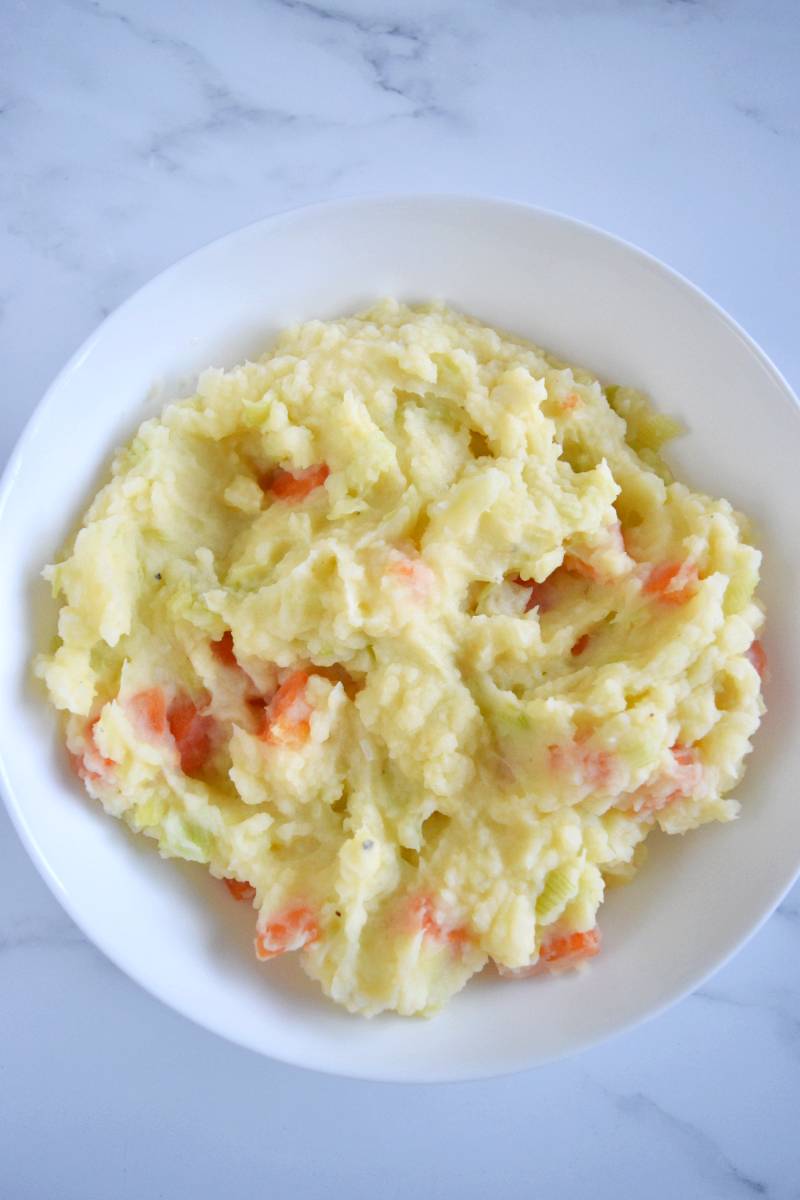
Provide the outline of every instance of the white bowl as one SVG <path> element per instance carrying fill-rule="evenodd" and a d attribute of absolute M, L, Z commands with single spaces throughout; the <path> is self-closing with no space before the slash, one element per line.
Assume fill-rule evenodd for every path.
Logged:
<path fill-rule="evenodd" d="M 0 494 L 0 534 L 5 553 L 0 588 L 0 625 L 5 631 L 0 683 L 0 756 L 4 789 L 13 822 L 47 883 L 84 932 L 122 969 L 159 998 L 211 1030 L 278 1059 L 339 1074 L 389 1080 L 448 1080 L 506 1073 L 588 1046 L 652 1015 L 697 985 L 732 954 L 776 906 L 800 866 L 800 740 L 797 736 L 800 624 L 797 619 L 800 414 L 789 387 L 759 349 L 720 309 L 679 276 L 633 247 L 561 216 L 498 201 L 444 197 L 408 197 L 332 203 L 270 218 L 223 238 L 177 264 L 138 292 L 102 325 L 65 367 L 36 411 L 7 469 Z M 744 810 L 739 821 L 654 843 L 649 864 L 632 886 L 612 892 L 601 913 L 605 949 L 584 974 L 510 983 L 487 975 L 475 980 L 433 1021 L 352 1018 L 324 998 L 290 958 L 264 966 L 252 954 L 253 912 L 233 902 L 202 868 L 164 861 L 86 798 L 65 768 L 54 721 L 28 670 L 32 652 L 52 635 L 53 608 L 38 572 L 52 559 L 102 477 L 112 450 L 209 364 L 228 365 L 263 350 L 281 327 L 295 320 L 344 314 L 387 294 L 410 300 L 440 298 L 494 325 L 519 332 L 607 379 L 645 388 L 663 410 L 683 417 L 691 430 L 670 455 L 682 478 L 727 498 L 758 521 L 765 558 L 763 596 L 769 608 L 767 644 L 772 663 L 767 716 L 739 796 Z"/>

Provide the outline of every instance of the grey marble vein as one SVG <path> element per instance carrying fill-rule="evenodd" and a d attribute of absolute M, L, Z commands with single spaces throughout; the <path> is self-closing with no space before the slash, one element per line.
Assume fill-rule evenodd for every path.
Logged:
<path fill-rule="evenodd" d="M 771 1189 L 766 1182 L 751 1175 L 726 1155 L 714 1138 L 696 1123 L 674 1113 L 643 1092 L 617 1092 L 593 1080 L 594 1084 L 608 1097 L 620 1114 L 644 1128 L 648 1127 L 654 1132 L 660 1131 L 672 1140 L 677 1149 L 692 1160 L 699 1181 L 703 1180 L 709 1188 L 721 1183 L 725 1188 L 725 1196 L 745 1195 L 771 1197 Z M 698 1186 L 697 1197 L 703 1195 L 704 1189 Z"/>

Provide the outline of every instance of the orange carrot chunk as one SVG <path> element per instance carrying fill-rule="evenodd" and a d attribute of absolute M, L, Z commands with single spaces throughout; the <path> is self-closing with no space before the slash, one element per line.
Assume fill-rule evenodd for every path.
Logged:
<path fill-rule="evenodd" d="M 643 585 L 644 593 L 655 597 L 664 603 L 676 605 L 683 604 L 692 598 L 695 593 L 698 576 L 697 568 L 694 564 L 682 562 L 666 562 L 653 567 Z"/>
<path fill-rule="evenodd" d="M 226 877 L 223 882 L 234 899 L 240 902 L 252 900 L 256 894 L 255 888 L 248 882 L 244 882 Z"/>
<path fill-rule="evenodd" d="M 310 733 L 311 707 L 304 696 L 310 675 L 305 670 L 297 670 L 283 682 L 265 708 L 263 722 L 260 737 L 267 742 L 297 745 L 305 741 Z"/>
<path fill-rule="evenodd" d="M 676 801 L 692 796 L 702 784 L 704 771 L 702 761 L 696 748 L 677 743 L 671 747 L 672 760 L 665 769 L 654 779 L 641 786 L 627 801 L 627 810 L 645 814 L 654 814 Z"/>
<path fill-rule="evenodd" d="M 129 704 L 135 716 L 142 726 L 152 735 L 156 737 L 162 737 L 167 731 L 167 712 L 165 696 L 161 688 L 153 687 L 133 695 L 130 699 Z"/>
<path fill-rule="evenodd" d="M 170 706 L 168 716 L 169 729 L 174 739 L 179 753 L 182 771 L 189 777 L 200 776 L 213 752 L 216 740 L 217 728 L 216 721 L 210 715 L 200 713 L 193 701 L 188 696 L 178 696 Z"/>
<path fill-rule="evenodd" d="M 298 502 L 304 499 L 314 490 L 324 484 L 330 473 L 329 467 L 325 463 L 294 471 L 278 468 L 261 477 L 259 481 L 262 488 L 284 502 Z"/>
<path fill-rule="evenodd" d="M 434 573 L 428 565 L 419 558 L 414 558 L 403 554 L 390 559 L 387 569 L 390 574 L 405 583 L 414 596 L 421 600 L 426 598 L 432 591 L 435 581 Z"/>
<path fill-rule="evenodd" d="M 469 930 L 464 926 L 454 926 L 446 923 L 438 912 L 434 897 L 428 894 L 414 896 L 409 904 L 405 930 L 411 932 L 421 929 L 424 936 L 449 945 L 453 951 L 461 951 L 472 939 Z"/>
<path fill-rule="evenodd" d="M 574 965 L 597 954 L 600 948 L 600 933 L 596 927 L 588 931 L 553 937 L 540 947 L 540 961 L 548 967 L 556 965 L 559 969 Z"/>
<path fill-rule="evenodd" d="M 99 719 L 99 714 L 87 723 L 85 734 L 85 745 L 83 753 L 68 752 L 71 766 L 80 779 L 85 782 L 90 780 L 97 781 L 103 778 L 107 771 L 117 765 L 113 759 L 102 756 L 96 744 L 94 736 L 94 729 Z"/>
<path fill-rule="evenodd" d="M 300 949 L 313 943 L 318 940 L 320 931 L 317 920 L 311 909 L 304 905 L 299 905 L 288 909 L 274 918 L 256 935 L 255 948 L 257 957 L 262 960 L 267 960 L 289 951 Z"/>
<path fill-rule="evenodd" d="M 221 638 L 211 642 L 211 650 L 217 660 L 224 665 L 233 667 L 238 665 L 234 650 L 233 636 L 230 630 L 226 630 L 223 634 Z"/>

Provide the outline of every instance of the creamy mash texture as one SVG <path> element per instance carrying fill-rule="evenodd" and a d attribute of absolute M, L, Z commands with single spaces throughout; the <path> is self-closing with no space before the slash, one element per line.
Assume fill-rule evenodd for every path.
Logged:
<path fill-rule="evenodd" d="M 746 521 L 729 506 L 673 480 L 659 450 L 678 428 L 632 389 L 606 386 L 527 343 L 442 307 L 383 303 L 358 316 L 292 328 L 260 360 L 202 374 L 196 395 L 172 404 L 122 449 L 63 561 L 45 571 L 61 604 L 56 645 L 36 666 L 64 720 L 68 752 L 88 791 L 107 811 L 156 841 L 162 855 L 200 862 L 257 910 L 255 949 L 262 960 L 292 950 L 329 996 L 355 1013 L 432 1013 L 490 961 L 511 975 L 563 969 L 599 951 L 598 912 L 606 888 L 633 876 L 651 829 L 676 834 L 737 815 L 734 789 L 762 712 L 758 550 L 749 542 Z"/>

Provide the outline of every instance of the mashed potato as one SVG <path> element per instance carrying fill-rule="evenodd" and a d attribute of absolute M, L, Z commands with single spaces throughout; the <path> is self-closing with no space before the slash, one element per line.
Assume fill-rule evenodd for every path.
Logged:
<path fill-rule="evenodd" d="M 65 722 L 68 751 L 89 792 L 110 813 L 157 841 L 161 854 L 201 862 L 257 909 L 256 951 L 263 960 L 292 949 L 330 997 L 354 1012 L 432 1013 L 491 959 L 505 974 L 564 968 L 598 951 L 597 912 L 607 886 L 632 877 L 651 829 L 679 833 L 738 812 L 731 797 L 761 714 L 761 609 L 754 599 L 761 558 L 732 506 L 674 482 L 658 451 L 677 428 L 632 390 L 609 387 L 522 341 L 440 307 L 409 308 L 387 301 L 360 316 L 290 329 L 261 360 L 203 374 L 196 395 L 169 406 L 122 450 L 64 560 L 46 572 L 61 603 L 57 647 L 36 666 Z"/>

